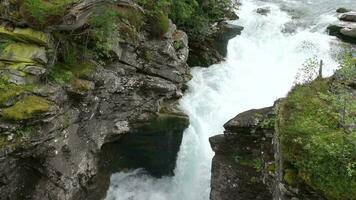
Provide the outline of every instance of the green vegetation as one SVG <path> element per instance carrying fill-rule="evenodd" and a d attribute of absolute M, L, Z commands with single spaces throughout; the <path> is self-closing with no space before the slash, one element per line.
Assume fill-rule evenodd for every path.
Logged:
<path fill-rule="evenodd" d="M 284 178 L 283 176 L 284 181 L 290 185 L 292 185 L 292 186 L 297 184 L 297 174 L 296 170 L 290 169 L 285 169 L 284 172 Z"/>
<path fill-rule="evenodd" d="M 160 37 L 164 35 L 168 30 L 169 28 L 169 19 L 167 15 L 163 13 L 159 12 L 160 13 L 157 13 L 152 16 L 151 15 L 150 24 L 151 34 L 156 37 Z"/>
<path fill-rule="evenodd" d="M 50 80 L 60 84 L 63 85 L 76 78 L 85 78 L 89 76 L 93 71 L 95 67 L 92 63 L 86 62 L 76 62 L 78 63 L 69 64 L 63 63 L 54 65 L 51 69 L 49 74 L 49 78 Z"/>
<path fill-rule="evenodd" d="M 264 164 L 262 159 L 256 158 L 255 159 L 240 157 L 242 156 L 235 156 L 234 158 L 235 162 L 239 164 L 244 166 L 248 166 L 253 168 L 258 172 L 260 172 L 263 168 L 263 164 Z"/>
<path fill-rule="evenodd" d="M 19 101 L 14 105 L 8 108 L 3 109 L 3 117 L 10 120 L 23 120 L 32 118 L 35 114 L 38 114 L 43 113 L 49 111 L 51 104 L 50 102 L 43 98 L 36 96 L 26 96 L 21 100 Z"/>
<path fill-rule="evenodd" d="M 7 136 L 3 135 L 0 136 L 0 148 L 7 146 L 8 148 L 15 149 L 19 147 L 23 147 L 23 142 L 28 141 L 32 134 L 36 132 L 39 129 L 35 126 L 31 125 L 25 125 L 20 127 L 19 127 L 13 132 L 15 133 L 13 138 L 10 140 L 8 140 Z"/>
<path fill-rule="evenodd" d="M 298 85 L 291 91 L 286 99 L 279 105 L 278 112 L 278 131 L 280 134 L 283 153 L 288 163 L 298 171 L 296 173 L 298 178 L 315 189 L 324 193 L 328 199 L 356 200 L 356 132 L 354 127 L 356 120 L 356 99 L 349 84 L 355 83 L 356 63 L 351 58 L 347 58 L 343 63 L 341 68 L 336 74 L 334 79 L 318 79 L 304 85 Z M 296 182 L 292 178 L 292 174 L 288 172 L 284 175 L 287 182 Z"/>
<path fill-rule="evenodd" d="M 138 0 L 138 3 L 148 10 L 152 11 L 155 16 L 159 16 L 159 14 L 163 14 L 167 16 L 173 20 L 178 26 L 186 31 L 204 34 L 206 30 L 210 25 L 212 23 L 218 21 L 224 17 L 226 10 L 229 10 L 231 6 L 231 2 L 228 0 Z"/>
<path fill-rule="evenodd" d="M 51 21 L 51 20 L 55 20 L 58 19 L 64 15 L 69 5 L 74 3 L 78 1 L 79 0 L 24 0 L 23 5 L 25 12 L 29 14 L 35 21 L 37 24 L 42 25 Z"/>
<path fill-rule="evenodd" d="M 115 8 L 115 7 L 110 4 L 109 5 L 105 5 L 98 7 L 90 17 L 88 23 L 90 27 L 89 32 L 93 45 L 98 53 L 102 56 L 109 54 L 108 49 L 110 49 L 111 45 L 114 44 L 118 36 L 118 25 L 117 20 L 118 22 L 119 12 Z"/>
<path fill-rule="evenodd" d="M 5 106 L 5 105 L 9 99 L 13 98 L 27 91 L 29 91 L 28 92 L 33 90 L 33 86 L 31 85 L 18 85 L 11 83 L 10 83 L 5 79 L 0 77 L 0 107 Z"/>

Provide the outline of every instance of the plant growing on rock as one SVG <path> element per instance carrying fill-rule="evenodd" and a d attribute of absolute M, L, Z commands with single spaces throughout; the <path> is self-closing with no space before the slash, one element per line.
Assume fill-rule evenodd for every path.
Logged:
<path fill-rule="evenodd" d="M 353 77 L 356 69 L 353 63 L 345 60 L 341 68 L 336 74 L 333 79 L 318 79 L 303 85 L 298 85 L 290 92 L 288 96 L 279 106 L 278 119 L 280 138 L 284 155 L 287 162 L 291 164 L 292 168 L 296 169 L 298 178 L 315 189 L 323 192 L 328 199 L 337 199 L 354 200 L 356 196 L 354 188 L 356 187 L 356 162 L 355 158 L 356 152 L 356 132 L 355 127 L 356 99 L 349 84 L 354 83 Z M 344 129 L 345 125 L 350 125 L 351 129 Z"/>
<path fill-rule="evenodd" d="M 23 4 L 23 8 L 25 12 L 29 14 L 34 20 L 35 24 L 43 25 L 48 22 L 52 20 L 60 20 L 60 16 L 61 18 L 65 13 L 69 5 L 70 5 L 78 1 L 79 0 L 24 0 Z"/>

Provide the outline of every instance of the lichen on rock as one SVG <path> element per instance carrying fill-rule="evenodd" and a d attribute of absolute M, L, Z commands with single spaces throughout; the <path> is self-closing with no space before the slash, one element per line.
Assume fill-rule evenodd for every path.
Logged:
<path fill-rule="evenodd" d="M 36 114 L 39 114 L 47 112 L 50 110 L 51 104 L 49 101 L 43 98 L 36 96 L 26 96 L 21 100 L 15 103 L 13 106 L 3 109 L 2 114 L 5 119 L 14 120 L 25 120 L 33 118 Z"/>

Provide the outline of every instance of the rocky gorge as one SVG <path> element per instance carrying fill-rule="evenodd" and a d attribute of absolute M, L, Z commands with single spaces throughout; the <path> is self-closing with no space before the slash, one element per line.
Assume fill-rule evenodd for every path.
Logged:
<path fill-rule="evenodd" d="M 182 138 L 183 131 L 189 124 L 188 116 L 176 106 L 186 89 L 186 83 L 191 77 L 187 62 L 189 51 L 187 34 L 177 28 L 175 24 L 165 16 L 158 13 L 160 27 L 151 24 L 148 28 L 141 22 L 144 15 L 157 19 L 146 10 L 134 1 L 104 1 L 100 0 L 56 1 L 49 3 L 38 1 L 15 1 L 1 0 L 0 5 L 1 14 L 0 37 L 0 180 L 1 199 L 7 200 L 42 199 L 103 199 L 110 184 L 110 175 L 116 172 L 139 168 L 143 168 L 156 177 L 172 175 Z M 224 39 L 226 46 L 228 39 L 238 33 L 234 32 Z"/>
<path fill-rule="evenodd" d="M 66 200 L 158 200 L 208 200 L 211 184 L 210 200 L 252 199 L 315 200 L 354 200 L 355 176 L 354 147 L 355 119 L 355 56 L 352 52 L 348 54 L 333 77 L 317 79 L 294 87 L 286 98 L 275 101 L 275 106 L 243 112 L 224 125 L 225 133 L 210 138 L 211 147 L 215 153 L 210 176 L 211 152 L 208 140 L 210 132 L 221 133 L 222 122 L 247 107 L 261 105 L 258 100 L 282 97 L 271 90 L 283 90 L 278 86 L 290 84 L 283 78 L 290 76 L 280 66 L 301 64 L 288 49 L 296 38 L 279 35 L 287 17 L 274 6 L 257 6 L 246 0 L 245 10 L 237 12 L 245 23 L 229 23 L 239 18 L 233 11 L 241 6 L 239 1 L 212 0 L 206 1 L 141 0 L 0 0 L 0 184 L 1 200 L 45 199 Z M 339 8 L 341 24 L 328 27 L 329 34 L 353 44 L 354 11 Z M 299 52 L 318 47 L 319 43 L 312 43 L 315 38 L 303 35 L 303 45 L 297 47 Z M 323 49 L 317 49 L 322 56 L 329 50 L 322 44 Z M 303 62 L 310 57 L 297 54 Z M 252 92 L 243 93 L 247 84 Z M 125 177 L 116 183 L 116 175 Z M 284 48 L 271 48 L 280 43 Z M 256 80 L 264 84 L 254 87 Z M 282 75 L 274 78 L 272 72 Z M 269 86 L 274 80 L 279 83 Z M 235 38 L 245 31 L 245 35 Z M 257 60 L 255 54 L 262 55 Z"/>
<path fill-rule="evenodd" d="M 356 68 L 355 55 L 351 50 L 343 60 L 340 67 L 332 77 L 322 78 L 322 67 L 317 64 L 308 69 L 319 75 L 302 83 L 295 84 L 286 97 L 275 101 L 273 106 L 259 109 L 248 110 L 239 114 L 224 125 L 225 130 L 223 134 L 210 137 L 211 147 L 215 153 L 212 164 L 211 191 L 210 200 L 253 199 L 299 200 L 355 199 L 355 180 L 354 168 L 349 166 L 355 164 L 355 113 L 356 98 L 355 94 Z M 347 9 L 337 9 L 339 22 L 327 27 L 329 35 L 336 36 L 343 41 L 353 44 L 356 38 L 353 34 L 355 22 L 354 20 L 355 12 Z M 339 107 L 337 101 L 342 101 L 343 108 Z"/>

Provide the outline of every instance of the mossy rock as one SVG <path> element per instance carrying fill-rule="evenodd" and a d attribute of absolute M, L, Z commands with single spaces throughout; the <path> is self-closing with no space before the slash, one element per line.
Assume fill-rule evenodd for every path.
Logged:
<path fill-rule="evenodd" d="M 41 47 L 34 45 L 22 43 L 8 43 L 3 49 L 0 56 L 0 61 L 6 62 L 17 63 L 26 63 L 34 65 L 39 64 L 43 64 L 47 63 L 46 50 L 44 47 Z"/>
<path fill-rule="evenodd" d="M 14 28 L 16 29 L 10 31 L 3 26 L 0 26 L 0 38 L 19 42 L 28 43 L 32 43 L 37 45 L 49 47 L 50 39 L 49 35 L 43 32 L 34 30 L 30 28 Z"/>
<path fill-rule="evenodd" d="M 8 108 L 3 109 L 3 117 L 6 119 L 19 121 L 17 120 L 25 120 L 33 118 L 36 114 L 39 114 L 44 113 L 49 111 L 51 106 L 51 102 L 41 97 L 35 96 L 26 96 L 25 98 L 19 101 L 14 105 Z"/>
<path fill-rule="evenodd" d="M 15 85 L 11 85 L 13 86 L 9 86 L 5 89 L 1 89 L 0 87 L 0 108 L 1 106 L 5 106 L 7 105 L 9 100 L 21 94 L 25 91 L 22 87 Z"/>
<path fill-rule="evenodd" d="M 14 100 L 12 99 L 26 92 L 29 92 L 33 90 L 35 86 L 31 85 L 18 85 L 11 83 L 2 76 L 0 76 L 0 107 L 7 106 L 9 106 L 9 102 Z"/>

